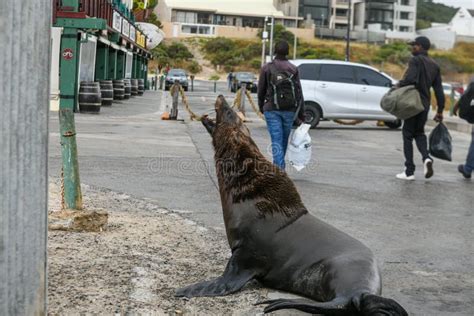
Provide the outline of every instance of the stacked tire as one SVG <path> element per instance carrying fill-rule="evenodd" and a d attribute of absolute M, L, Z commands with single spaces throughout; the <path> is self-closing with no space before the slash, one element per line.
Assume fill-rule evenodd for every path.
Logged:
<path fill-rule="evenodd" d="M 144 83 L 144 79 L 137 79 L 138 85 L 138 95 L 141 96 L 144 94 L 145 87 Z"/>
<path fill-rule="evenodd" d="M 131 96 L 137 96 L 138 94 L 138 80 L 136 79 L 130 79 L 131 85 Z"/>
<path fill-rule="evenodd" d="M 129 99 L 131 96 L 131 84 L 130 79 L 123 79 L 124 85 L 124 99 Z"/>

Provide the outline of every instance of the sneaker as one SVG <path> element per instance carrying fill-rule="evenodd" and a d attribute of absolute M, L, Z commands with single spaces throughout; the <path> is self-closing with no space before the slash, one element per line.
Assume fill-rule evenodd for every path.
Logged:
<path fill-rule="evenodd" d="M 433 168 L 433 160 L 429 158 L 427 158 L 424 162 L 424 174 L 426 179 L 430 178 L 432 177 L 434 173 Z"/>
<path fill-rule="evenodd" d="M 406 172 L 402 172 L 402 173 L 396 175 L 396 178 L 403 180 L 411 181 L 415 180 L 415 176 L 413 175 L 408 176 L 407 177 Z"/>
<path fill-rule="evenodd" d="M 464 165 L 460 164 L 462 165 L 458 165 L 458 171 L 463 175 L 465 179 L 469 179 L 471 178 L 471 174 L 468 174 L 465 172 Z"/>

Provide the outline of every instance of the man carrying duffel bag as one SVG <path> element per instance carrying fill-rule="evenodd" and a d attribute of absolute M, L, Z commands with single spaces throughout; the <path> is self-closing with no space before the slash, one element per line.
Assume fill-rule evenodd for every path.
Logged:
<path fill-rule="evenodd" d="M 416 115 L 405 120 L 402 131 L 403 139 L 405 162 L 405 171 L 395 176 L 399 179 L 406 180 L 414 180 L 415 165 L 413 159 L 413 140 L 415 140 L 418 149 L 421 153 L 424 165 L 424 174 L 425 178 L 429 178 L 433 176 L 433 160 L 429 155 L 427 139 L 424 129 L 428 116 L 431 100 L 431 94 L 430 89 L 433 88 L 436 96 L 438 106 L 437 113 L 434 120 L 440 123 L 443 119 L 443 113 L 445 102 L 445 98 L 442 86 L 442 81 L 440 72 L 440 68 L 434 60 L 427 55 L 431 45 L 430 40 L 422 35 L 409 43 L 413 56 L 409 62 L 409 65 L 402 80 L 398 83 L 397 87 L 403 87 L 413 85 L 419 93 L 425 110 Z"/>
<path fill-rule="evenodd" d="M 470 82 L 466 90 L 457 103 L 454 108 L 454 114 L 457 115 L 459 110 L 459 117 L 474 125 L 474 76 Z M 465 164 L 458 165 L 458 170 L 466 179 L 470 179 L 472 173 L 474 169 L 474 128 L 472 131 L 472 138 L 470 146 Z"/>

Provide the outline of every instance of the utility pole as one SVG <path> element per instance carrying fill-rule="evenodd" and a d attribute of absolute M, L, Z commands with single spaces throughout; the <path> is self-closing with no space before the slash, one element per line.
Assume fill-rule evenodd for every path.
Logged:
<path fill-rule="evenodd" d="M 79 64 L 80 45 L 77 39 L 78 28 L 70 27 L 65 27 L 62 34 L 61 39 L 60 74 L 60 95 L 59 114 L 60 136 L 62 159 L 62 166 L 64 186 L 64 204 L 66 209 L 82 209 L 82 195 L 80 185 L 79 170 L 77 152 L 76 134 L 74 116 L 74 110 L 77 100 L 77 76 Z M 72 8 L 71 12 L 78 12 L 79 8 L 79 0 L 62 0 L 63 6 Z"/>
<path fill-rule="evenodd" d="M 351 24 L 352 4 L 352 0 L 349 0 L 348 14 L 348 18 L 346 40 L 346 54 L 345 59 L 346 61 L 350 61 L 350 36 Z"/>
<path fill-rule="evenodd" d="M 294 39 L 293 52 L 293 59 L 296 60 L 297 48 L 297 37 L 298 36 L 294 35 Z"/>
<path fill-rule="evenodd" d="M 3 48 L 0 57 L 0 99 L 2 103 L 2 109 L 0 113 L 0 315 L 46 315 L 47 281 L 46 258 L 48 173 L 47 172 L 48 150 L 48 134 L 50 59 L 51 17 L 51 0 L 23 0 L 21 1 L 0 1 L 0 19 L 2 27 L 0 34 L 0 42 Z"/>
<path fill-rule="evenodd" d="M 270 39 L 270 48 L 269 46 L 270 54 L 270 60 L 273 60 L 273 56 L 274 50 L 273 45 L 274 27 L 274 16 L 272 16 L 271 19 Z"/>
<path fill-rule="evenodd" d="M 262 60 L 261 64 L 262 66 L 265 64 L 266 60 L 265 61 L 266 51 L 266 43 L 268 36 L 268 32 L 266 31 L 267 27 L 268 17 L 265 17 L 263 30 L 262 35 Z"/>

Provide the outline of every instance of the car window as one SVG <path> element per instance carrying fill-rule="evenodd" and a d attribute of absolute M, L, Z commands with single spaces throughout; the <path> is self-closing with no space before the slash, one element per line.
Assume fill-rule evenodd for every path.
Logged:
<path fill-rule="evenodd" d="M 367 68 L 361 67 L 356 67 L 357 81 L 358 84 L 374 86 L 385 87 L 390 87 L 392 83 L 389 79 L 377 72 L 373 70 Z"/>
<path fill-rule="evenodd" d="M 255 79 L 255 75 L 251 73 L 237 73 L 236 75 L 237 79 L 242 80 L 250 80 Z"/>
<path fill-rule="evenodd" d="M 169 73 L 169 75 L 176 76 L 186 76 L 185 72 L 177 70 L 171 70 Z"/>
<path fill-rule="evenodd" d="M 299 75 L 301 80 L 311 80 L 315 81 L 318 80 L 319 76 L 320 65 L 318 64 L 302 64 L 298 67 L 299 71 Z"/>
<path fill-rule="evenodd" d="M 321 64 L 320 76 L 319 80 L 322 81 L 334 82 L 345 83 L 355 83 L 353 67 L 351 66 L 343 65 Z"/>

